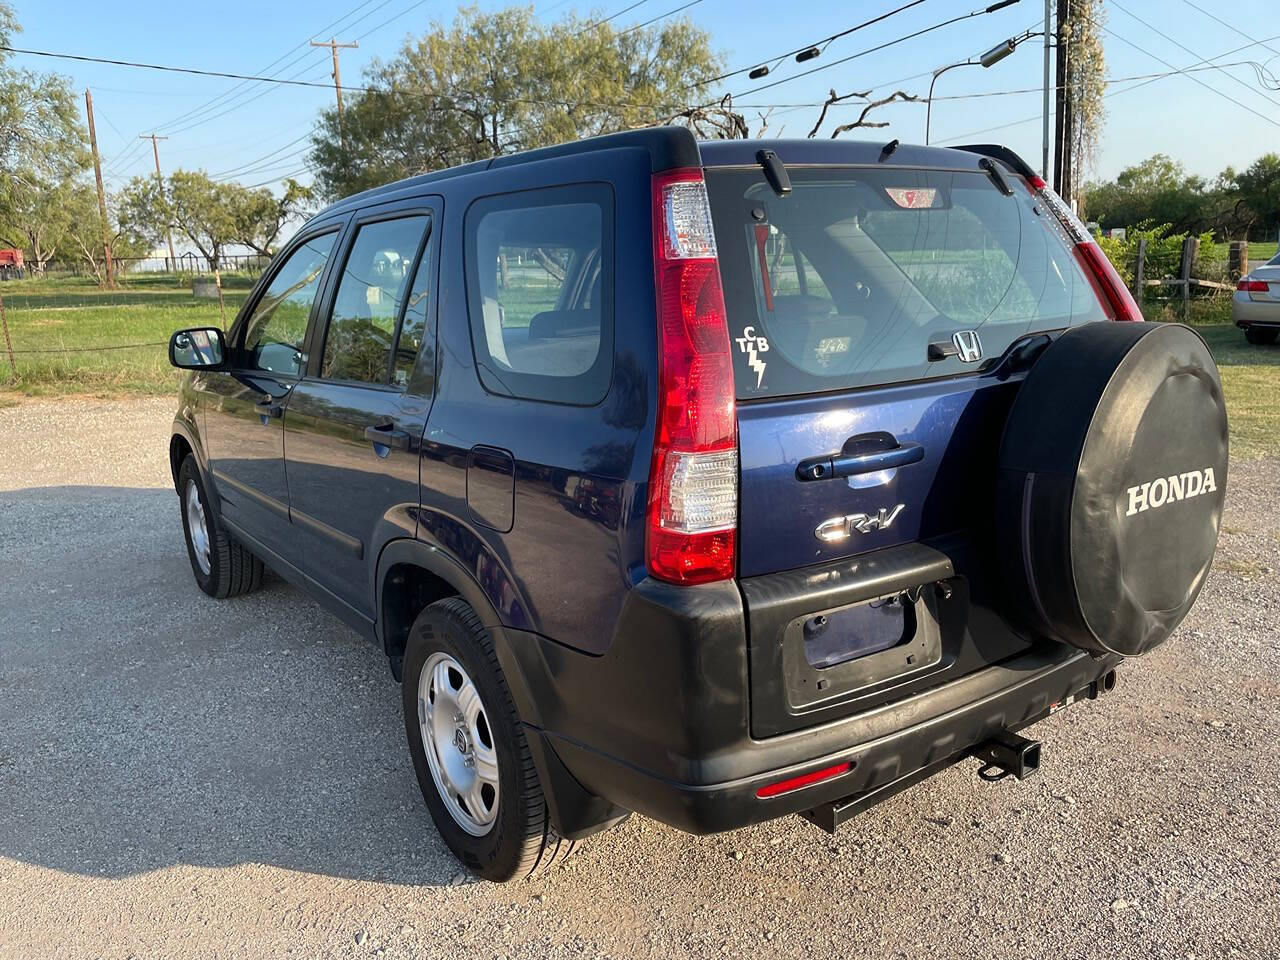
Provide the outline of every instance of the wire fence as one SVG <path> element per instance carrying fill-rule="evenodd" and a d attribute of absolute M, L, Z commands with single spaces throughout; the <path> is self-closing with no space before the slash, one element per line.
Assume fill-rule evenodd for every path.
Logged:
<path fill-rule="evenodd" d="M 115 278 L 118 284 L 128 285 L 131 280 L 165 275 L 182 277 L 211 276 L 217 272 L 242 273 L 256 275 L 265 269 L 270 257 L 257 254 L 222 254 L 216 265 L 210 258 L 188 251 L 172 259 L 164 256 L 118 258 L 114 260 Z M 100 262 L 92 263 L 84 259 L 68 260 L 28 261 L 20 271 L 12 271 L 7 275 L 0 275 L 0 283 L 11 280 L 44 280 L 52 282 L 74 278 L 91 279 L 96 283 L 103 279 L 104 265 Z"/>
<path fill-rule="evenodd" d="M 134 389 L 145 392 L 164 392 L 174 387 L 175 375 L 168 363 L 167 343 L 174 330 L 197 327 L 227 327 L 268 261 L 265 257 L 235 255 L 224 259 L 216 278 L 207 269 L 207 261 L 178 258 L 178 270 L 163 257 L 124 260 L 113 287 L 102 285 L 86 264 L 46 262 L 38 274 L 33 270 L 0 282 L 0 322 L 4 326 L 0 367 L 0 389 L 17 389 L 37 393 L 47 389 Z"/>

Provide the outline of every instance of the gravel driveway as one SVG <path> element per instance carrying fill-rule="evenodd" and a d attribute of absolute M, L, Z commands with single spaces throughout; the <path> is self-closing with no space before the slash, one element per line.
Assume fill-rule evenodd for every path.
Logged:
<path fill-rule="evenodd" d="M 1116 696 L 1065 711 L 1033 728 L 1045 744 L 1045 768 L 1025 783 L 983 783 L 967 761 L 849 823 L 833 838 L 795 818 L 700 840 L 638 817 L 587 843 L 566 868 L 536 882 L 499 887 L 466 879 L 434 833 L 405 751 L 398 696 L 383 655 L 279 579 L 240 601 L 212 602 L 192 582 L 166 465 L 170 400 L 27 401 L 0 415 L 0 957 L 642 957 L 746 957 L 1142 958 L 1275 957 L 1280 951 L 1280 664 L 1276 569 L 1280 567 L 1280 462 L 1234 463 L 1218 568 L 1180 633 L 1149 658 L 1123 666 Z"/>

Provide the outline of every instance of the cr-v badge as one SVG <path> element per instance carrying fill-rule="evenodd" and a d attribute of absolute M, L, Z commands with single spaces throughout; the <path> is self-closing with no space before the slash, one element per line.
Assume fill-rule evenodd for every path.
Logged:
<path fill-rule="evenodd" d="M 881 507 L 877 513 L 872 515 L 861 513 L 832 518 L 821 523 L 815 530 L 815 535 L 819 540 L 829 543 L 845 540 L 855 532 L 862 533 L 888 529 L 897 517 L 905 508 L 905 504 L 898 504 L 891 509 Z"/>

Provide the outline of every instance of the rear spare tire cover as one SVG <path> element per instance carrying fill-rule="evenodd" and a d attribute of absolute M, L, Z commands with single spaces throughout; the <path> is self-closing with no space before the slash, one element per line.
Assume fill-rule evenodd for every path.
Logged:
<path fill-rule="evenodd" d="M 1138 656 L 1164 641 L 1190 610 L 1210 568 L 1219 532 L 1228 468 L 1228 424 L 1217 367 L 1204 341 L 1190 328 L 1174 324 L 1107 322 L 1076 327 L 1057 338 L 1037 360 L 1015 398 L 1000 446 L 996 535 L 1010 604 L 1016 617 L 1041 633 L 1094 652 Z"/>

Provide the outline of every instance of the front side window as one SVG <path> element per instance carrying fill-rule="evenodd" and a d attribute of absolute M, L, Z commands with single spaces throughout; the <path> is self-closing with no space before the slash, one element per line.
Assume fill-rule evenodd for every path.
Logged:
<path fill-rule="evenodd" d="M 322 378 L 384 384 L 388 382 L 399 317 L 408 291 L 412 272 L 427 226 L 427 217 L 420 215 L 368 223 L 359 227 L 338 282 L 324 348 L 320 374 Z"/>
<path fill-rule="evenodd" d="M 291 253 L 270 282 L 246 323 L 243 346 L 246 368 L 297 376 L 301 374 L 303 362 L 303 349 L 310 312 L 318 291 L 320 278 L 337 236 L 336 231 L 308 239 Z"/>
<path fill-rule="evenodd" d="M 613 261 L 611 189 L 605 185 L 589 184 L 516 193 L 478 200 L 466 212 L 468 304 L 480 381 L 492 392 L 563 403 L 588 404 L 598 402 L 607 390 L 612 368 L 612 287 Z"/>

